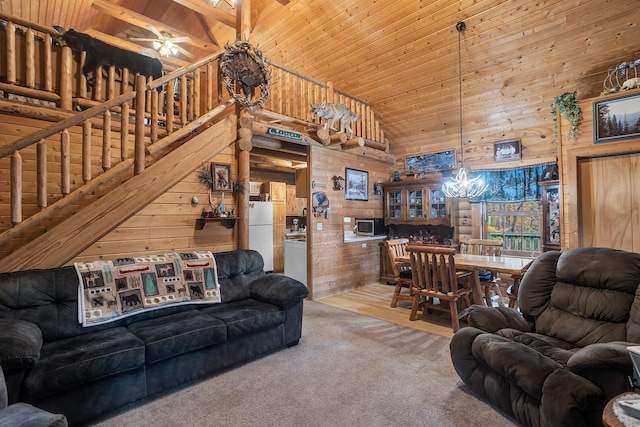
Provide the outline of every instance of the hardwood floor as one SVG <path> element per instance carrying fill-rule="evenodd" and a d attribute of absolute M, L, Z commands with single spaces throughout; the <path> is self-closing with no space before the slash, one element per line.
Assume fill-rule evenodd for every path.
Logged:
<path fill-rule="evenodd" d="M 347 292 L 319 299 L 315 301 L 357 313 L 432 333 L 442 336 L 451 337 L 453 332 L 450 320 L 447 314 L 434 313 L 429 315 L 423 315 L 419 312 L 417 321 L 409 321 L 411 301 L 399 300 L 396 308 L 391 308 L 390 304 L 393 293 L 394 287 L 386 284 L 376 283 Z M 461 321 L 461 327 L 466 326 L 466 322 Z"/>

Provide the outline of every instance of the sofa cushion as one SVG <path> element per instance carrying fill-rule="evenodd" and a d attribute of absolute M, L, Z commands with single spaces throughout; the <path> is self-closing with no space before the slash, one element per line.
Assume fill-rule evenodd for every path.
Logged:
<path fill-rule="evenodd" d="M 250 287 L 252 281 L 265 275 L 264 268 L 264 262 L 260 253 L 254 250 L 233 250 L 235 251 L 214 253 L 217 268 L 218 280 L 220 284 L 221 298 L 223 303 L 231 302 L 245 299 L 250 297 L 251 288 Z"/>
<path fill-rule="evenodd" d="M 40 359 L 33 369 L 25 377 L 23 388 L 26 400 L 31 400 L 58 393 L 94 380 L 142 367 L 144 363 L 145 348 L 143 342 L 123 326 L 43 344 Z"/>
<path fill-rule="evenodd" d="M 42 344 L 42 333 L 39 327 L 30 321 L 18 320 L 0 319 L 0 339 L 2 343 L 0 347 L 0 362 L 3 368 L 8 370 L 29 368 L 33 367 L 40 356 L 40 351 Z"/>
<path fill-rule="evenodd" d="M 535 333 L 523 332 L 513 329 L 503 329 L 496 332 L 496 335 L 508 338 L 513 341 L 521 343 L 558 363 L 565 368 L 569 359 L 579 348 L 569 343 L 547 336 Z"/>
<path fill-rule="evenodd" d="M 227 336 L 227 327 L 224 322 L 194 309 L 184 312 L 170 315 L 159 318 L 141 321 L 130 325 L 128 329 L 143 341 L 146 346 L 146 363 L 151 363 L 202 348 L 224 342 Z"/>
<path fill-rule="evenodd" d="M 220 319 L 227 324 L 227 334 L 229 339 L 249 334 L 282 324 L 285 320 L 284 312 L 280 311 L 277 306 L 271 304 L 260 302 L 249 298 L 247 299 L 219 305 L 211 306 L 201 309 L 202 312 Z"/>

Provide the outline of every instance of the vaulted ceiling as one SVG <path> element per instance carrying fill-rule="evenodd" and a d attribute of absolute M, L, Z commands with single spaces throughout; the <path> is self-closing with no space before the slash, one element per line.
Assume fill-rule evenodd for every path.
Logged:
<path fill-rule="evenodd" d="M 263 51 L 268 59 L 319 81 L 332 82 L 335 87 L 371 104 L 391 142 L 392 151 L 400 155 L 425 150 L 425 146 L 456 145 L 459 135 L 458 43 L 461 59 L 465 137 L 473 143 L 507 134 L 535 131 L 546 137 L 553 125 L 549 107 L 554 95 L 576 90 L 580 99 L 599 94 L 608 67 L 640 57 L 640 17 L 635 3 L 627 0 L 462 0 L 251 0 L 251 42 Z M 197 57 L 221 50 L 227 42 L 234 42 L 236 32 L 236 10 L 225 0 L 0 0 L 0 11 L 45 26 L 59 25 L 109 40 L 120 40 L 135 47 L 130 39 L 154 37 L 147 25 L 176 37 L 189 36 L 191 41 L 180 45 Z M 464 20 L 468 29 L 459 37 L 454 24 Z M 137 42 L 139 49 L 150 46 L 149 42 Z M 178 54 L 176 60 L 188 62 L 189 58 Z"/>

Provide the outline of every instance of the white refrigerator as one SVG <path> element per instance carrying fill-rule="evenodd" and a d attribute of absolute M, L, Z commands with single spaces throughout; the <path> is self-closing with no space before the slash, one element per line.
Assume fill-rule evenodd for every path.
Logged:
<path fill-rule="evenodd" d="M 264 271 L 273 271 L 274 266 L 273 245 L 273 207 L 272 202 L 258 201 L 253 201 L 249 203 L 249 248 L 258 251 L 262 256 L 264 260 Z"/>

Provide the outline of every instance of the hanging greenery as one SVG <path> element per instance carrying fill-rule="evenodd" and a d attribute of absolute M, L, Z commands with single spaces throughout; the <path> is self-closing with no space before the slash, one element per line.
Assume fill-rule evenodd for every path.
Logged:
<path fill-rule="evenodd" d="M 200 182 L 201 183 L 206 186 L 210 188 L 209 189 L 213 188 L 214 183 L 214 179 L 211 171 L 211 167 L 208 165 L 203 163 L 202 167 L 200 171 L 198 171 L 197 175 Z"/>
<path fill-rule="evenodd" d="M 576 91 L 572 92 L 566 92 L 560 95 L 555 96 L 551 106 L 553 117 L 553 123 L 554 133 L 556 140 L 556 145 L 558 142 L 558 112 L 568 120 L 570 124 L 569 130 L 566 136 L 571 140 L 573 140 L 577 134 L 578 128 L 582 121 L 582 112 L 576 98 Z"/>

